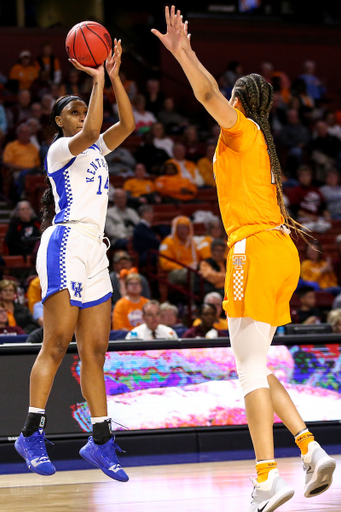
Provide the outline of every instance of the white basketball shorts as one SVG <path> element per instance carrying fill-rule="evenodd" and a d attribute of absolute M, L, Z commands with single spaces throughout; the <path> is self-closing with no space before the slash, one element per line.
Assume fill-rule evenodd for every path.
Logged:
<path fill-rule="evenodd" d="M 112 286 L 108 269 L 109 262 L 106 253 L 107 247 L 104 242 L 95 240 L 83 234 L 68 226 L 62 225 L 52 225 L 43 233 L 37 255 L 36 267 L 42 290 L 42 302 L 55 293 L 65 289 L 69 289 L 71 305 L 83 308 L 92 307 L 108 300 L 112 294 Z"/>

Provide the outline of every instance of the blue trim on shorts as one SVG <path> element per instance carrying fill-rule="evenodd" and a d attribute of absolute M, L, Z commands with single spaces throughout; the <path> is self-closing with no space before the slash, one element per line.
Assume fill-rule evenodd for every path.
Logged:
<path fill-rule="evenodd" d="M 92 307 L 100 304 L 107 301 L 108 299 L 112 297 L 112 292 L 110 292 L 98 300 L 96 300 L 84 303 L 82 306 L 82 309 L 84 309 Z M 71 303 L 72 305 L 72 300 Z"/>
<path fill-rule="evenodd" d="M 68 287 L 65 278 L 65 245 L 71 228 L 63 226 L 58 226 L 53 232 L 48 242 L 46 260 L 47 282 L 48 283 L 46 295 L 42 300 L 42 304 L 51 295 Z M 64 246 L 62 250 L 62 245 Z"/>

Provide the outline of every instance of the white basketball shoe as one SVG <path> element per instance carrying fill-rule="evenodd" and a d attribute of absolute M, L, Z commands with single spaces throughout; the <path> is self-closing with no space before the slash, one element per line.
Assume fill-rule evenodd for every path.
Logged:
<path fill-rule="evenodd" d="M 332 483 L 333 475 L 336 465 L 336 461 L 327 454 L 316 441 L 313 441 L 308 444 L 308 451 L 306 455 L 302 455 L 303 468 L 306 474 L 305 481 L 304 496 L 308 498 L 316 496 L 326 491 Z"/>
<path fill-rule="evenodd" d="M 281 478 L 277 469 L 271 469 L 265 482 L 260 483 L 256 480 L 251 478 L 254 488 L 252 494 L 252 500 L 250 505 L 249 512 L 272 512 L 294 496 L 294 490 Z"/>

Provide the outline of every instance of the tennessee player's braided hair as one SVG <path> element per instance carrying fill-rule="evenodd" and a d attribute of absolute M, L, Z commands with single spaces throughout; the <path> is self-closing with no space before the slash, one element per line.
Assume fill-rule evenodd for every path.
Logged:
<path fill-rule="evenodd" d="M 241 77 L 235 83 L 233 91 L 233 96 L 239 99 L 245 111 L 246 116 L 258 124 L 264 136 L 267 146 L 270 159 L 271 169 L 276 186 L 277 203 L 285 220 L 285 224 L 299 233 L 305 238 L 305 234 L 302 230 L 302 226 L 289 216 L 283 200 L 282 187 L 281 166 L 278 158 L 275 144 L 271 132 L 269 120 L 269 114 L 272 106 L 273 98 L 273 87 L 259 74 L 252 73 L 252 74 Z"/>

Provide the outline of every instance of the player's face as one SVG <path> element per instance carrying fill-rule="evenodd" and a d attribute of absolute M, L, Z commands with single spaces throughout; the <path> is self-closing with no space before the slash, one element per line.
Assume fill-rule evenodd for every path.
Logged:
<path fill-rule="evenodd" d="M 80 132 L 83 128 L 88 109 L 86 103 L 80 100 L 73 100 L 65 106 L 60 115 L 56 117 L 56 122 L 63 130 L 65 136 L 71 137 L 75 135 Z"/>

